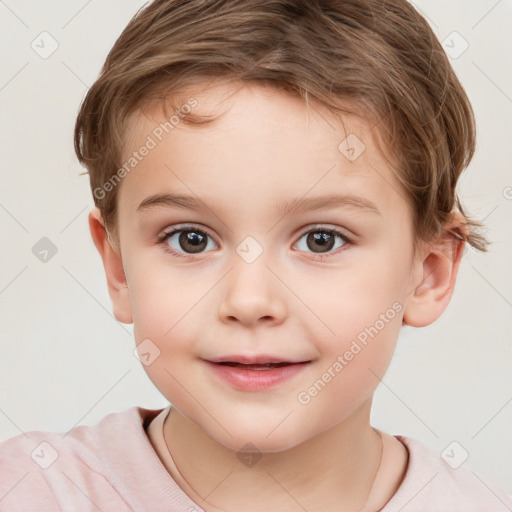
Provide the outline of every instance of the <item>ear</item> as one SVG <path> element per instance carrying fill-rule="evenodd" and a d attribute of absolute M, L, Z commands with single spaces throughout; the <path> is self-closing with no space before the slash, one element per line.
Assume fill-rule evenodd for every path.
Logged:
<path fill-rule="evenodd" d="M 109 294 L 113 305 L 113 313 L 117 320 L 128 325 L 133 322 L 131 310 L 128 286 L 121 257 L 112 246 L 106 231 L 100 211 L 97 207 L 94 207 L 89 214 L 89 227 L 93 241 L 102 259 L 106 274 Z"/>
<path fill-rule="evenodd" d="M 466 233 L 465 219 L 460 213 L 454 212 L 437 239 L 430 245 L 416 264 L 419 265 L 418 274 L 421 278 L 412 291 L 412 296 L 405 308 L 403 323 L 415 327 L 423 327 L 431 324 L 439 318 L 448 305 L 453 293 L 458 270 L 464 250 L 465 241 L 454 237 L 450 232 Z"/>

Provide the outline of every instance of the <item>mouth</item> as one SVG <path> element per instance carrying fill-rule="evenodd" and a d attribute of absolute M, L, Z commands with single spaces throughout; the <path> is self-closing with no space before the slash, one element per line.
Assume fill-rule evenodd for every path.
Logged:
<path fill-rule="evenodd" d="M 309 360 L 292 360 L 270 355 L 261 354 L 259 355 L 232 355 L 210 359 L 206 362 L 247 370 L 263 371 L 288 366 L 312 362 Z"/>
<path fill-rule="evenodd" d="M 221 358 L 208 360 L 204 360 L 213 371 L 213 373 L 223 381 L 240 390 L 253 391 L 261 391 L 272 388 L 278 384 L 290 379 L 294 376 L 298 375 L 312 362 L 311 360 L 295 361 L 279 360 L 273 357 L 265 356 L 251 357 L 231 356 L 228 358 Z"/>
<path fill-rule="evenodd" d="M 272 363 L 250 364 L 235 362 L 227 361 L 223 361 L 216 364 L 218 364 L 238 368 L 244 370 L 257 370 L 255 371 L 264 370 L 269 370 L 285 366 L 289 366 L 295 364 L 301 364 L 303 363 L 287 363 L 289 362 Z"/>

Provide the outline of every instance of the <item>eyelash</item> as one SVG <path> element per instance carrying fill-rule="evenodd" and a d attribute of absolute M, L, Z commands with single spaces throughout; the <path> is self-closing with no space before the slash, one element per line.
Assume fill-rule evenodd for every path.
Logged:
<path fill-rule="evenodd" d="M 175 256 L 189 258 L 195 256 L 192 254 L 184 254 L 171 249 L 166 242 L 170 238 L 175 234 L 185 231 L 193 231 L 201 233 L 211 238 L 213 238 L 204 230 L 199 228 L 199 226 L 189 225 L 185 225 L 174 228 L 158 237 L 157 244 L 162 245 L 165 251 Z M 335 255 L 342 251 L 344 246 L 352 243 L 352 239 L 342 232 L 338 230 L 320 225 L 311 227 L 301 233 L 298 240 L 300 240 L 304 235 L 315 232 L 321 232 L 340 237 L 343 240 L 344 244 L 341 248 L 339 248 L 334 252 L 330 252 L 326 254 L 316 253 L 311 253 L 316 255 L 316 259 L 323 260 Z"/>

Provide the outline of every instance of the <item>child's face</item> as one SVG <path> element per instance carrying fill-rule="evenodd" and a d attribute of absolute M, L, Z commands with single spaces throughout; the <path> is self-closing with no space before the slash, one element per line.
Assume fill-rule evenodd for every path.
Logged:
<path fill-rule="evenodd" d="M 389 365 L 402 323 L 403 311 L 421 273 L 412 258 L 412 214 L 395 177 L 375 146 L 369 126 L 355 117 L 343 116 L 347 132 L 317 107 L 308 114 L 302 99 L 254 86 L 244 88 L 217 107 L 228 113 L 211 126 L 193 127 L 180 124 L 159 142 L 151 133 L 164 119 L 160 109 L 130 120 L 126 159 L 147 142 L 148 134 L 158 143 L 121 182 L 118 198 L 121 251 L 137 345 L 148 338 L 152 360 L 156 346 L 161 354 L 145 369 L 155 385 L 174 406 L 217 441 L 236 450 L 250 441 L 261 450 L 275 451 L 290 448 L 348 419 L 367 422 L 373 393 Z M 294 366 L 293 375 L 260 389 L 226 381 L 216 371 L 220 366 L 205 361 L 222 358 L 228 361 L 232 355 L 267 356 L 306 364 Z M 345 203 L 283 215 L 281 209 L 289 202 L 345 195 L 360 196 L 375 209 Z M 180 194 L 200 203 L 198 208 L 157 205 L 138 208 L 143 201 L 156 194 Z M 204 94 L 191 94 L 199 101 L 193 112 L 211 113 L 230 89 L 222 85 Z M 173 226 L 192 231 L 190 242 L 182 232 L 159 244 L 158 237 Z M 355 160 L 360 148 L 352 137 L 353 154 L 342 142 L 350 132 L 367 146 Z M 353 241 L 346 242 L 337 235 L 329 237 L 326 229 L 338 230 Z M 261 380 L 269 378 L 266 370 L 260 370 Z"/>

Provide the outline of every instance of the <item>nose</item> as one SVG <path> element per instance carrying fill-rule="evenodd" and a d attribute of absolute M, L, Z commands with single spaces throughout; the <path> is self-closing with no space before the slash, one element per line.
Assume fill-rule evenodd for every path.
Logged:
<path fill-rule="evenodd" d="M 235 254 L 233 260 L 233 267 L 224 280 L 223 289 L 218 309 L 219 319 L 226 324 L 236 322 L 248 326 L 253 326 L 259 323 L 272 324 L 280 324 L 285 320 L 287 313 L 285 297 L 286 291 L 285 287 L 275 275 L 277 273 L 275 269 L 270 270 L 267 266 L 266 260 L 262 257 L 251 263 L 246 262 Z"/>

